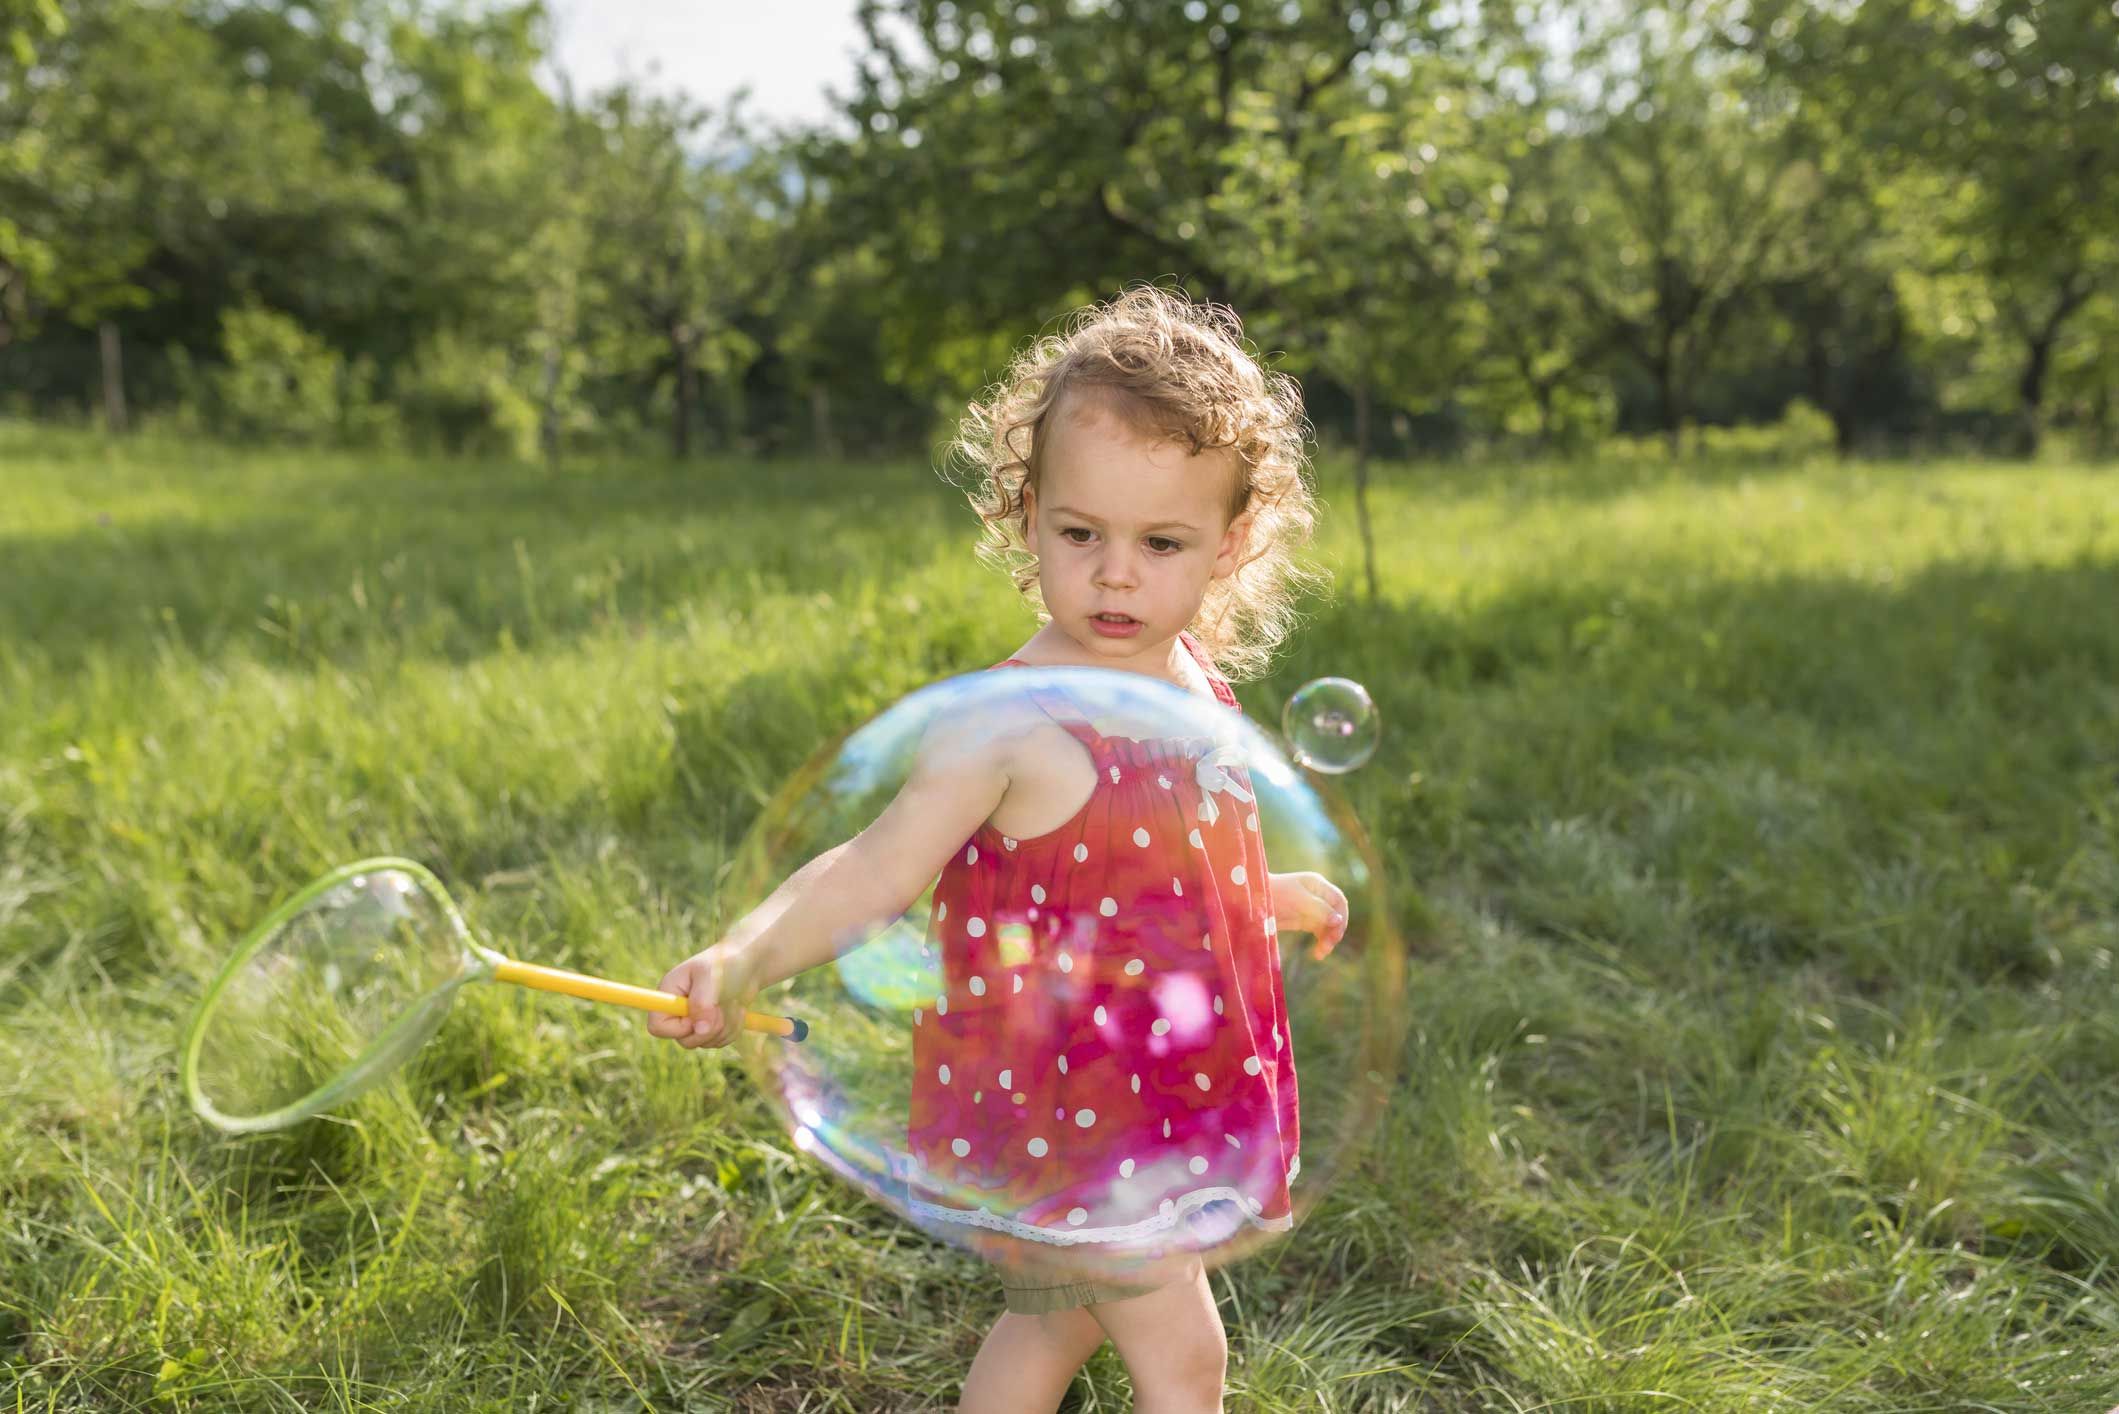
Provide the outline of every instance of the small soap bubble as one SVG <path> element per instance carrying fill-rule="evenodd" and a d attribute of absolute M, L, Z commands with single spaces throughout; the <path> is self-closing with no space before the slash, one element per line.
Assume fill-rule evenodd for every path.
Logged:
<path fill-rule="evenodd" d="M 1327 677 L 1309 681 L 1290 696 L 1283 711 L 1282 725 L 1292 758 L 1311 770 L 1329 774 L 1342 774 L 1361 767 L 1373 756 L 1380 738 L 1380 717 L 1367 690 L 1359 683 L 1343 677 Z"/>

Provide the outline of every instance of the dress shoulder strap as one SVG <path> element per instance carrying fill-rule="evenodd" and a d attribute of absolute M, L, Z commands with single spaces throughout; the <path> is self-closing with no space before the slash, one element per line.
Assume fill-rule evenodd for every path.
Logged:
<path fill-rule="evenodd" d="M 1226 679 L 1217 671 L 1194 636 L 1188 631 L 1182 631 L 1179 636 L 1180 641 L 1190 653 L 1207 678 L 1216 698 L 1225 705 L 1241 713 L 1242 709 Z"/>
<path fill-rule="evenodd" d="M 1052 720 L 1093 750 L 1104 739 L 1087 717 L 1064 695 L 1045 688 L 1032 688 L 1030 694 L 1031 698 Z M 995 669 L 1012 667 L 1025 668 L 1033 666 L 1014 657 L 994 665 Z"/>

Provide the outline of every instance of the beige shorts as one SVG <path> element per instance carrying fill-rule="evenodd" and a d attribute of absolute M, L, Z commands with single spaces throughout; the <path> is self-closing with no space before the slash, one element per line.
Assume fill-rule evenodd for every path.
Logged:
<path fill-rule="evenodd" d="M 1111 1280 L 1062 1257 L 1019 1250 L 996 1263 L 1008 1312 L 1027 1315 L 1045 1315 L 1143 1296 L 1178 1282 L 1194 1279 L 1200 1264 L 1196 1256 L 1182 1255 L 1168 1257 L 1126 1273 L 1134 1280 Z"/>
<path fill-rule="evenodd" d="M 1026 1315 L 1053 1314 L 1096 1304 L 1118 1301 L 1148 1294 L 1159 1289 L 1159 1285 L 1142 1285 L 1063 1279 L 1032 1273 L 1002 1271 L 1001 1278 L 1006 1311 Z"/>

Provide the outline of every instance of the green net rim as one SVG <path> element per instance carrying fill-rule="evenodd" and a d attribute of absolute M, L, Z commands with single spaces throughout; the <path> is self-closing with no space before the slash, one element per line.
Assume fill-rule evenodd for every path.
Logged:
<path fill-rule="evenodd" d="M 250 929 L 208 986 L 188 1026 L 181 1053 L 180 1072 L 185 1095 L 195 1112 L 216 1128 L 235 1135 L 287 1128 L 359 1093 L 395 1066 L 399 1058 L 394 1053 L 401 1037 L 433 1018 L 437 1007 L 445 1010 L 458 986 L 488 977 L 501 957 L 478 943 L 439 879 L 417 861 L 381 855 L 344 864 L 311 881 Z M 228 985 L 279 927 L 320 895 L 357 876 L 388 870 L 409 874 L 439 907 L 452 933 L 464 948 L 464 966 L 457 976 L 413 1003 L 378 1034 L 367 1048 L 315 1090 L 278 1108 L 255 1115 L 231 1115 L 215 1106 L 201 1088 L 197 1069 L 206 1029 Z"/>

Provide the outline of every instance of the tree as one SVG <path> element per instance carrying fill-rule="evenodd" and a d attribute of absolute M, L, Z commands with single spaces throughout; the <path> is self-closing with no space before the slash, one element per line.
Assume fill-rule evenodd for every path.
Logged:
<path fill-rule="evenodd" d="M 716 117 L 682 99 L 650 96 L 622 86 L 603 95 L 590 107 L 603 150 L 586 175 L 592 254 L 587 277 L 598 293 L 607 356 L 618 364 L 670 380 L 672 455 L 689 456 L 697 417 L 701 377 L 717 378 L 729 389 L 761 349 L 744 325 L 746 315 L 768 301 L 787 274 L 779 242 L 789 199 L 776 156 L 755 145 L 737 110 Z"/>
<path fill-rule="evenodd" d="M 1787 268 L 1790 236 L 1816 187 L 1816 175 L 1779 94 L 1758 81 L 1754 63 L 1717 57 L 1708 5 L 1685 4 L 1630 11 L 1611 29 L 1592 35 L 1584 51 L 1600 82 L 1569 148 L 1587 173 L 1588 222 L 1557 225 L 1568 269 L 1580 272 L 1580 294 L 1609 342 L 1638 365 L 1657 389 L 1661 423 L 1675 453 L 1699 383 L 1738 312 Z"/>
<path fill-rule="evenodd" d="M 2013 387 L 2019 452 L 2035 452 L 2042 430 L 2048 378 L 2061 341 L 2097 293 L 2119 280 L 2119 33 L 2106 0 L 1875 0 L 1850 10 L 1759 0 L 1740 37 L 1875 150 L 1900 153 L 1963 186 L 1940 210 L 1945 222 L 1934 234 L 1937 266 L 1977 272 L 1991 291 L 1995 323 L 2018 351 Z"/>
<path fill-rule="evenodd" d="M 101 334 L 103 406 L 113 428 L 125 422 L 120 333 L 128 318 L 178 294 L 241 283 L 242 269 L 270 269 L 293 240 L 349 240 L 390 195 L 380 179 L 338 163 L 304 103 L 244 75 L 209 31 L 179 11 L 106 0 L 83 0 L 66 11 L 64 29 L 37 50 L 35 62 L 4 89 L 0 132 L 35 134 L 35 165 L 0 168 L 0 208 L 11 213 L 4 260 L 20 286 L 10 329 L 17 334 L 44 313 Z"/>
<path fill-rule="evenodd" d="M 1233 191 L 1263 142 L 1284 149 L 1325 126 L 1324 102 L 1355 83 L 1363 55 L 1439 43 L 1438 8 L 1412 0 L 1302 0 L 1266 8 L 1119 0 L 1091 7 L 1060 0 L 969 0 L 953 4 L 866 0 L 860 11 L 868 48 L 857 89 L 844 103 L 857 131 L 851 141 L 813 140 L 806 167 L 895 274 L 900 300 L 890 339 L 901 370 L 929 366 L 961 392 L 1003 362 L 1009 345 L 1056 313 L 1139 279 L 1173 275 L 1197 295 L 1231 304 L 1249 317 L 1271 308 L 1280 292 L 1241 247 L 1254 218 Z"/>

